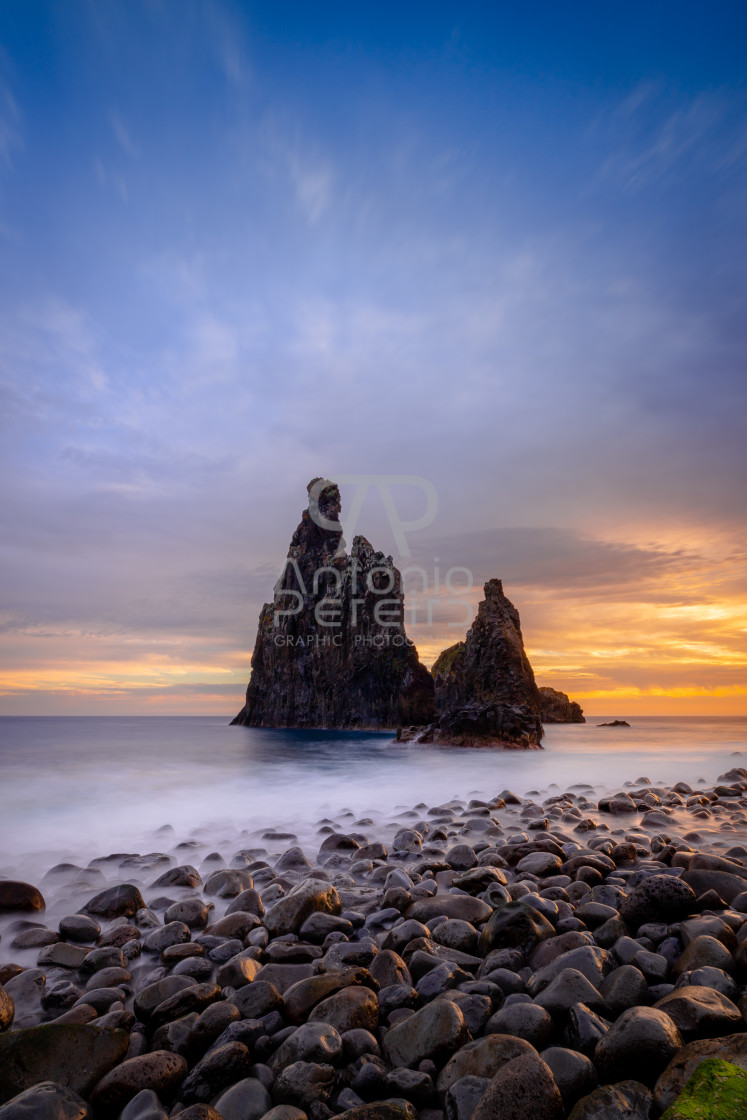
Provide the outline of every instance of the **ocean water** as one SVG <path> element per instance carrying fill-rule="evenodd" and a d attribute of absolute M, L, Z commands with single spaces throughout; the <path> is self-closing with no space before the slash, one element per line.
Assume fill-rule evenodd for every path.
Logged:
<path fill-rule="evenodd" d="M 602 794 L 644 776 L 656 784 L 712 782 L 725 770 L 747 764 L 747 718 L 632 718 L 630 728 L 599 728 L 605 717 L 592 717 L 586 725 L 548 725 L 543 750 L 528 752 L 396 744 L 390 733 L 267 730 L 232 727 L 222 718 L 68 718 L 2 717 L 0 721 L 0 875 L 32 878 L 62 859 L 83 862 L 114 851 L 144 853 L 164 848 L 163 825 L 170 825 L 168 847 L 192 839 L 209 849 L 260 838 L 269 827 L 310 842 L 323 818 L 377 823 L 418 805 L 493 795 L 508 787 L 520 796 L 557 792 L 584 782 Z"/>

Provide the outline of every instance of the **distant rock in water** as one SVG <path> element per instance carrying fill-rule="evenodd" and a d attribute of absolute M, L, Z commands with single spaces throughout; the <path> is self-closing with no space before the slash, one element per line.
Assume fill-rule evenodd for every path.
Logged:
<path fill-rule="evenodd" d="M 479 604 L 477 615 L 464 640 L 443 651 L 433 666 L 436 704 L 440 714 L 437 727 L 403 730 L 399 737 L 405 740 L 450 742 L 468 745 L 539 746 L 542 737 L 541 700 L 531 665 L 525 652 L 518 611 L 504 594 L 501 580 L 491 579 L 484 585 L 485 599 Z"/>
<path fill-rule="evenodd" d="M 631 725 L 625 720 L 616 719 L 609 722 L 602 723 L 597 725 L 599 727 L 630 727 Z"/>
<path fill-rule="evenodd" d="M 339 519 L 341 506 L 339 488 L 326 479 L 315 479 L 308 485 L 309 503 L 292 538 L 283 572 L 275 587 L 274 601 L 262 606 L 245 706 L 232 722 L 250 726 L 314 728 L 395 728 L 403 724 L 430 723 L 435 717 L 433 680 L 406 634 L 404 624 L 404 598 L 401 576 L 391 559 L 376 551 L 364 537 L 357 535 L 347 556 Z"/>
<path fill-rule="evenodd" d="M 573 701 L 564 692 L 545 686 L 539 688 L 541 703 L 541 715 L 543 723 L 586 723 L 581 707 L 577 702 Z"/>

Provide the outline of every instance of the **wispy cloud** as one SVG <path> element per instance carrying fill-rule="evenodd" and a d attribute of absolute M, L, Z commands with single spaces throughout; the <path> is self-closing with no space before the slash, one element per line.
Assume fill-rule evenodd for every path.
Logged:
<path fill-rule="evenodd" d="M 733 94 L 718 90 L 703 92 L 687 98 L 678 96 L 660 83 L 640 82 L 615 109 L 597 120 L 594 131 L 596 136 L 605 132 L 613 149 L 600 167 L 596 180 L 611 182 L 626 193 L 634 193 L 658 182 L 683 174 L 697 162 L 708 172 L 718 171 L 738 158 L 744 150 L 747 128 L 744 122 L 745 101 L 739 113 Z"/>
<path fill-rule="evenodd" d="M 135 159 L 139 158 L 140 154 L 140 150 L 133 138 L 129 129 L 126 125 L 120 114 L 116 110 L 112 109 L 109 116 L 110 124 L 113 134 L 118 144 L 124 153 L 129 157 Z"/>
<path fill-rule="evenodd" d="M 0 83 L 0 157 L 8 168 L 12 166 L 12 150 L 21 146 L 20 125 L 20 113 L 10 88 Z"/>
<path fill-rule="evenodd" d="M 88 315 L 65 300 L 58 298 L 45 298 L 34 304 L 27 304 L 14 308 L 14 314 L 0 317 L 0 373 L 11 387 L 15 384 L 21 393 L 40 390 L 46 381 L 45 391 L 55 392 L 62 388 L 62 378 L 66 378 L 68 389 L 74 387 L 78 396 L 88 398 L 106 388 L 107 378 L 101 364 L 95 330 Z"/>

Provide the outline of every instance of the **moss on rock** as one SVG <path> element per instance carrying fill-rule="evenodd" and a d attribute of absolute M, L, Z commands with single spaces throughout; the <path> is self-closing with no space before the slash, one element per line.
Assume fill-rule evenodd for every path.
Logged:
<path fill-rule="evenodd" d="M 747 1120 L 747 1072 L 727 1061 L 717 1058 L 711 1058 L 701 1063 L 675 1102 L 662 1115 L 661 1120 Z"/>

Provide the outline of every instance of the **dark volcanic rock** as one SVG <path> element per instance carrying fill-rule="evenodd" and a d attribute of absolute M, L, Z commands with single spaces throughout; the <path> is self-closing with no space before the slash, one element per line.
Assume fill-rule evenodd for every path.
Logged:
<path fill-rule="evenodd" d="M 438 999 L 432 1002 L 385 1033 L 383 1037 L 383 1049 L 391 1064 L 397 1066 L 414 1066 L 425 1059 L 434 1060 L 442 1059 L 471 1040 L 461 1009 L 451 1001 Z"/>
<path fill-rule="evenodd" d="M 626 1080 L 613 1085 L 604 1086 L 595 1090 L 577 1102 L 570 1114 L 568 1120 L 649 1120 L 652 1103 L 652 1096 L 646 1086 L 635 1080 Z"/>
<path fill-rule="evenodd" d="M 531 906 L 520 901 L 515 901 L 495 910 L 483 929 L 480 938 L 480 951 L 484 957 L 493 949 L 516 948 L 528 954 L 542 941 L 554 935 L 554 928 L 548 920 Z"/>
<path fill-rule="evenodd" d="M 695 894 L 691 887 L 680 879 L 670 876 L 658 874 L 647 877 L 624 899 L 620 907 L 620 917 L 632 929 L 637 929 L 639 925 L 649 922 L 674 921 L 683 917 L 692 910 L 695 902 Z"/>
<path fill-rule="evenodd" d="M 11 997 L 5 990 L 2 984 L 0 984 L 0 1031 L 4 1031 L 9 1029 L 12 1023 L 14 1016 L 14 1003 Z"/>
<path fill-rule="evenodd" d="M 533 672 L 524 649 L 518 612 L 505 595 L 500 579 L 491 579 L 484 585 L 485 599 L 479 603 L 477 615 L 464 641 L 443 651 L 432 668 L 439 710 L 458 708 L 472 702 L 480 703 L 527 704 L 539 714 L 541 703 Z"/>
<path fill-rule="evenodd" d="M 152 1089 L 161 1099 L 167 1099 L 175 1092 L 187 1073 L 187 1063 L 182 1056 L 163 1050 L 155 1050 L 150 1053 L 131 1058 L 118 1065 L 97 1084 L 91 1095 L 91 1102 L 99 1115 L 117 1115 L 131 1099 L 144 1089 Z"/>
<path fill-rule="evenodd" d="M 51 1081 L 44 1081 L 20 1093 L 0 1109 L 0 1120 L 86 1120 L 92 1114 L 88 1105 L 80 1096 L 68 1088 L 58 1085 Z"/>
<path fill-rule="evenodd" d="M 564 692 L 545 686 L 539 688 L 541 703 L 541 716 L 543 723 L 582 723 L 586 722 L 583 712 L 579 704 L 572 700 Z"/>
<path fill-rule="evenodd" d="M 233 723 L 264 727 L 394 728 L 402 724 L 427 723 L 434 719 L 433 680 L 404 632 L 404 595 L 400 573 L 389 558 L 375 551 L 364 537 L 354 537 L 350 557 L 345 553 L 339 517 L 340 499 L 338 487 L 325 479 L 314 479 L 309 485 L 309 504 L 292 538 L 284 570 L 276 583 L 274 602 L 262 606 L 245 705 Z"/>
<path fill-rule="evenodd" d="M 88 914 L 109 918 L 121 916 L 133 917 L 140 910 L 145 908 L 145 903 L 139 890 L 136 886 L 126 883 L 107 888 L 96 895 L 86 903 L 85 910 Z"/>
<path fill-rule="evenodd" d="M 424 727 L 398 728 L 397 737 L 398 741 L 437 742 L 445 744 L 472 746 L 499 746 L 509 748 L 537 748 L 542 735 L 542 726 L 538 716 L 528 705 L 509 705 L 496 702 L 485 703 L 470 703 L 458 708 L 453 708 L 442 714 L 438 723 Z"/>
<path fill-rule="evenodd" d="M 495 1075 L 473 1114 L 473 1120 L 492 1120 L 499 1117 L 503 1120 L 525 1120 L 529 1117 L 536 1117 L 545 1120 L 561 1120 L 565 1113 L 561 1096 L 549 1066 L 534 1052 L 516 1058 L 509 1062 Z"/>
<path fill-rule="evenodd" d="M 3 880 L 0 884 L 0 911 L 36 911 L 45 909 L 45 902 L 41 893 L 35 886 L 21 881 Z"/>
<path fill-rule="evenodd" d="M 594 1062 L 601 1082 L 611 1082 L 633 1077 L 650 1087 L 683 1044 L 682 1036 L 672 1019 L 661 1010 L 648 1007 L 635 1007 L 624 1012 L 597 1045 L 594 1054 Z"/>
<path fill-rule="evenodd" d="M 126 1054 L 129 1038 L 125 1031 L 96 1028 L 85 1025 L 52 1023 L 26 1029 L 5 1033 L 0 1038 L 0 1102 L 4 1102 L 38 1082 L 50 1079 L 84 1096 Z"/>
<path fill-rule="evenodd" d="M 524 745 L 538 746 L 542 737 L 540 694 L 523 643 L 518 611 L 504 594 L 501 580 L 491 579 L 484 585 L 485 599 L 479 603 L 477 615 L 464 641 L 443 651 L 433 666 L 436 703 L 440 712 L 440 740 L 458 742 L 507 741 L 525 740 Z"/>

